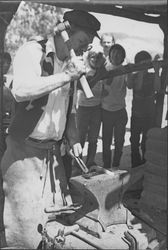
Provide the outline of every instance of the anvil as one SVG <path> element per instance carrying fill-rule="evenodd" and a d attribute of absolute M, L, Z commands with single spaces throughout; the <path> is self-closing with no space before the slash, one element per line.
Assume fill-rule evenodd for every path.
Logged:
<path fill-rule="evenodd" d="M 81 219 L 83 216 L 91 219 L 91 220 L 99 223 L 105 232 L 107 226 L 118 224 L 123 224 L 127 223 L 127 209 L 123 206 L 122 201 L 124 192 L 127 190 L 128 183 L 130 178 L 130 174 L 126 171 L 118 170 L 120 171 L 111 172 L 115 174 L 102 173 L 104 174 L 96 174 L 87 179 L 82 176 L 83 175 L 71 178 L 71 184 L 74 189 L 79 192 L 80 196 L 82 198 L 82 202 L 83 206 L 78 212 L 71 216 L 71 222 L 82 220 Z M 93 223 L 93 227 L 96 225 Z M 82 223 L 84 223 L 84 218 Z"/>

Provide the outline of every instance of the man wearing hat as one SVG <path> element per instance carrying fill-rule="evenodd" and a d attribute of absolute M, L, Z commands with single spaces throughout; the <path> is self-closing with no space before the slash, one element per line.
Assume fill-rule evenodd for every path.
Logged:
<path fill-rule="evenodd" d="M 63 139 L 65 137 L 76 156 L 80 155 L 82 150 L 77 136 L 77 132 L 74 120 L 71 115 L 70 108 L 70 89 L 73 81 L 79 79 L 85 72 L 85 66 L 83 62 L 77 58 L 70 60 L 68 48 L 61 35 L 57 33 L 53 36 L 45 40 L 36 41 L 34 40 L 28 42 L 21 47 L 16 54 L 13 65 L 14 73 L 12 93 L 15 98 L 17 103 L 16 114 L 9 128 L 9 135 L 7 138 L 7 149 L 3 157 L 1 164 L 1 168 L 4 182 L 3 186 L 5 195 L 4 210 L 4 219 L 5 233 L 8 246 L 14 246 L 32 249 L 36 248 L 42 236 L 37 231 L 38 223 L 44 225 L 48 217 L 47 211 L 72 205 L 72 201 L 66 179 L 62 157 Z M 64 14 L 64 21 L 68 21 L 70 25 L 68 32 L 70 41 L 73 48 L 77 55 L 82 55 L 87 48 L 88 44 L 92 43 L 94 36 L 98 36 L 97 32 L 100 28 L 100 23 L 95 17 L 86 12 L 78 10 L 69 11 Z"/>

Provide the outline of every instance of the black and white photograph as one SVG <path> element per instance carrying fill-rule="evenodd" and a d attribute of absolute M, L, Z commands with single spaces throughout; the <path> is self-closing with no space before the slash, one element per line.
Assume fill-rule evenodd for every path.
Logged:
<path fill-rule="evenodd" d="M 70 250 L 168 250 L 167 241 L 167 177 L 168 157 L 167 152 L 168 134 L 168 39 L 167 0 L 36 0 L 32 1 L 12 0 L 0 0 L 0 250 L 55 250 L 59 249 Z"/>

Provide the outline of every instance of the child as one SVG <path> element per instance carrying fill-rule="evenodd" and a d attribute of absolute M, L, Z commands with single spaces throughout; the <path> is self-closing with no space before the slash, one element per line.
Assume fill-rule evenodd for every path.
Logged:
<path fill-rule="evenodd" d="M 136 167 L 144 163 L 145 163 L 145 146 L 147 131 L 151 128 L 155 126 L 155 94 L 159 89 L 159 68 L 157 68 L 157 61 L 154 66 L 156 74 L 147 70 L 141 71 L 137 73 L 132 74 L 128 74 L 128 88 L 133 89 L 132 111 L 131 120 L 131 135 L 130 139 L 131 145 L 131 159 L 132 167 Z M 151 56 L 147 51 L 141 51 L 136 54 L 135 59 L 134 58 L 135 63 L 140 63 L 145 62 L 153 60 Z M 141 148 L 141 154 L 140 150 L 139 145 Z M 142 139 L 140 138 L 142 134 Z"/>
<path fill-rule="evenodd" d="M 124 142 L 125 132 L 127 121 L 127 113 L 125 108 L 126 104 L 125 105 L 126 87 L 126 78 L 126 75 L 117 76 L 111 79 L 104 80 L 104 85 L 102 101 L 102 129 L 103 151 L 103 158 L 104 168 L 111 168 L 111 145 L 113 137 L 114 132 L 114 142 L 115 146 L 112 166 L 114 169 L 118 169 L 120 164 Z M 106 65 L 108 66 L 108 70 L 116 68 L 121 67 L 126 55 L 125 50 L 122 46 L 118 44 L 114 44 L 110 49 L 109 54 L 109 58 L 111 65 Z"/>
<path fill-rule="evenodd" d="M 102 86 L 100 82 L 98 82 L 93 86 L 92 90 L 94 97 L 87 99 L 83 91 L 80 88 L 78 91 L 78 100 L 77 121 L 77 126 L 78 124 L 80 142 L 83 149 L 86 139 L 88 140 L 88 147 L 86 163 L 87 167 L 89 168 L 92 166 L 96 165 L 95 161 L 95 157 L 97 148 L 97 141 L 99 133 L 101 122 L 101 110 L 100 106 L 101 100 L 101 96 Z M 93 50 L 89 51 L 87 56 L 86 65 L 88 69 L 87 76 L 88 82 L 91 78 L 92 79 L 100 65 L 101 64 L 105 61 L 102 54 L 98 53 Z"/>

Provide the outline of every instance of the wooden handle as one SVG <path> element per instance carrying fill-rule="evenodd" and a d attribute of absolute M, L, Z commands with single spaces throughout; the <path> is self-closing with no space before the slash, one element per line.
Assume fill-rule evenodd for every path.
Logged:
<path fill-rule="evenodd" d="M 90 98 L 94 96 L 92 92 L 85 76 L 84 75 L 79 79 L 84 92 L 87 98 Z M 71 43 L 70 43 L 68 34 L 65 30 L 61 32 L 61 35 L 65 43 L 67 43 L 70 55 L 71 59 L 72 58 L 76 57 L 76 55 L 73 49 L 72 48 Z"/>

